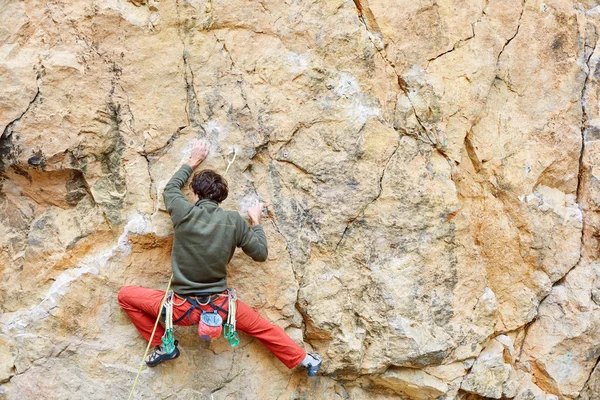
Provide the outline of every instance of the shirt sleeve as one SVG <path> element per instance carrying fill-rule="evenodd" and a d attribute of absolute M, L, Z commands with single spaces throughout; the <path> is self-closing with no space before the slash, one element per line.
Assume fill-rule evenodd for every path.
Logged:
<path fill-rule="evenodd" d="M 245 254 L 251 257 L 254 261 L 263 262 L 267 260 L 268 254 L 267 242 L 265 233 L 261 225 L 257 225 L 251 228 L 247 221 L 238 214 L 237 233 L 237 247 L 241 247 Z"/>
<path fill-rule="evenodd" d="M 193 170 L 189 165 L 184 164 L 173 176 L 166 185 L 163 195 L 166 208 L 174 225 L 180 222 L 189 212 L 194 207 L 192 205 L 181 191 L 181 189 L 185 184 Z"/>

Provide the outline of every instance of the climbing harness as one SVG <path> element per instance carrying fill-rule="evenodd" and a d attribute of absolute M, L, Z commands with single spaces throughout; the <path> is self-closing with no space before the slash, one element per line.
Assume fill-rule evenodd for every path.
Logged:
<path fill-rule="evenodd" d="M 223 327 L 223 335 L 228 341 L 231 347 L 235 347 L 239 344 L 240 340 L 236 330 L 236 319 L 237 301 L 237 297 L 235 289 L 229 288 L 227 289 L 229 301 L 229 311 L 227 317 L 227 321 Z"/>
<path fill-rule="evenodd" d="M 239 344 L 240 340 L 236 330 L 236 321 L 237 295 L 234 289 L 228 288 L 226 293 L 211 294 L 205 293 L 201 293 L 191 296 L 180 296 L 170 292 L 161 313 L 165 322 L 166 331 L 162 338 L 166 353 L 171 353 L 174 349 L 174 339 L 172 335 L 172 326 L 187 317 L 192 325 L 191 314 L 196 309 L 200 310 L 201 314 L 198 324 L 198 334 L 203 339 L 209 341 L 220 336 L 221 331 L 232 347 L 236 347 Z M 174 305 L 178 307 L 187 302 L 191 304 L 183 315 L 173 322 L 172 308 Z M 174 304 L 174 296 L 181 298 L 183 301 L 178 304 Z M 225 324 L 219 312 L 223 313 L 228 316 Z M 206 311 L 200 306 L 208 306 L 212 307 L 213 311 Z M 220 305 L 216 304 L 217 298 L 224 298 Z M 224 308 L 227 302 L 229 303 L 228 310 Z"/>
<path fill-rule="evenodd" d="M 180 296 L 185 302 L 189 302 L 190 306 L 186 312 L 179 318 L 175 321 L 172 322 L 176 324 L 187 317 L 192 325 L 195 323 L 191 320 L 191 313 L 196 309 L 200 310 L 201 314 L 198 324 L 198 334 L 203 339 L 209 341 L 213 338 L 217 338 L 220 336 L 223 324 L 223 319 L 219 313 L 220 312 L 227 314 L 228 312 L 224 307 L 227 301 L 227 295 L 221 293 L 217 294 L 199 293 L 193 296 Z M 200 307 L 208 305 L 212 306 L 213 311 L 205 311 Z M 219 306 L 214 302 L 220 297 L 225 297 Z"/>

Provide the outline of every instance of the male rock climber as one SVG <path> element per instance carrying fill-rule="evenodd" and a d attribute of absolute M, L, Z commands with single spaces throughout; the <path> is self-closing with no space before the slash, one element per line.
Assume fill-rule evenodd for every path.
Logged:
<path fill-rule="evenodd" d="M 192 205 L 180 190 L 197 166 L 208 156 L 208 147 L 202 142 L 198 141 L 194 144 L 190 159 L 177 171 L 166 185 L 164 193 L 165 204 L 174 225 L 174 237 L 172 253 L 173 320 L 176 325 L 197 325 L 202 311 L 191 306 L 191 299 L 196 299 L 201 309 L 207 312 L 215 312 L 211 304 L 217 305 L 219 314 L 225 319 L 228 307 L 226 268 L 238 246 L 255 261 L 264 262 L 267 258 L 267 243 L 265 234 L 260 222 L 263 205 L 258 201 L 248 211 L 252 226 L 237 212 L 224 210 L 218 206 L 228 196 L 228 183 L 222 176 L 211 170 L 198 171 L 193 177 L 191 186 L 199 201 Z M 255 310 L 238 300 L 236 313 L 237 329 L 257 338 L 290 369 L 300 365 L 307 369 L 308 376 L 314 376 L 323 362 L 317 353 L 307 353 L 299 346 L 279 327 L 266 321 Z M 142 336 L 149 341 L 165 292 L 136 286 L 126 286 L 121 289 L 117 300 Z M 146 362 L 151 368 L 162 362 L 179 357 L 180 352 L 175 341 L 174 351 L 166 353 L 160 341 L 165 329 L 159 325 L 151 342 L 155 349 Z"/>

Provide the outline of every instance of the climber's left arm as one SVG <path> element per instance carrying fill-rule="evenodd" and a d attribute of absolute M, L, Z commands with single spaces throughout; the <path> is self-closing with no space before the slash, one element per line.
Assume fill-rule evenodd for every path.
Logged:
<path fill-rule="evenodd" d="M 193 171 L 192 167 L 186 164 L 184 164 L 173 176 L 166 185 L 163 195 L 166 208 L 170 215 L 173 223 L 175 225 L 186 215 L 188 214 L 193 205 L 188 200 L 182 192 L 181 189 Z"/>

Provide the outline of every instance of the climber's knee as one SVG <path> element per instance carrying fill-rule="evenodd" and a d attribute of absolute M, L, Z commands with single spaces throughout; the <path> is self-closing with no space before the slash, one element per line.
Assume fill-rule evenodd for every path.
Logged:
<path fill-rule="evenodd" d="M 133 287 L 131 286 L 125 286 L 120 289 L 120 290 L 117 297 L 119 305 L 124 308 L 128 306 L 129 304 L 128 299 L 130 294 Z"/>

